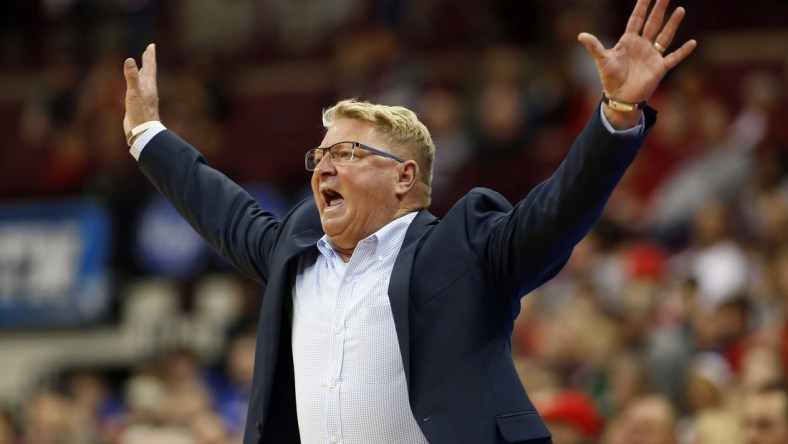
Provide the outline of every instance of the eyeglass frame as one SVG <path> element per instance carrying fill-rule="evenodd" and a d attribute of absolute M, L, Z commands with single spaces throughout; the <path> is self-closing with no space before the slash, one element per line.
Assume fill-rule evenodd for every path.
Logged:
<path fill-rule="evenodd" d="M 395 160 L 400 163 L 405 163 L 405 160 L 395 155 L 367 145 L 361 143 L 356 141 L 341 141 L 326 147 L 318 147 L 308 150 L 305 154 L 305 168 L 309 171 L 314 171 L 319 163 L 319 161 L 316 163 L 314 168 L 310 169 L 308 165 L 310 153 L 316 153 L 318 149 L 323 151 L 323 157 L 327 151 L 331 160 L 333 163 L 333 157 L 331 153 L 332 148 L 338 145 L 347 143 L 351 144 L 352 150 L 351 157 L 347 161 L 352 161 L 355 157 L 355 148 L 361 148 L 373 154 L 383 157 Z"/>

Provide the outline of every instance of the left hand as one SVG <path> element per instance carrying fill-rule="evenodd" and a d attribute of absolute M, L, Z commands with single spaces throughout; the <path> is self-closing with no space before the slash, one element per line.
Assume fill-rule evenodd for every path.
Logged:
<path fill-rule="evenodd" d="M 578 35 L 578 39 L 586 48 L 595 60 L 603 89 L 610 98 L 623 102 L 636 103 L 649 99 L 663 77 L 693 51 L 697 45 L 696 40 L 690 40 L 666 55 L 662 53 L 671 43 L 678 27 L 686 12 L 681 6 L 675 9 L 663 27 L 663 21 L 669 0 L 657 0 L 650 14 L 646 16 L 651 0 L 638 0 L 636 5 L 629 19 L 624 33 L 614 47 L 606 49 L 595 36 L 585 32 Z"/>

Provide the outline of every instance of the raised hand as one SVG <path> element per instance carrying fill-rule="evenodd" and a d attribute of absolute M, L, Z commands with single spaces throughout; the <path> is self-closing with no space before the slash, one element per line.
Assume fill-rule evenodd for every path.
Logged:
<path fill-rule="evenodd" d="M 602 86 L 608 97 L 619 101 L 633 104 L 647 100 L 652 94 L 667 72 L 678 64 L 692 52 L 698 44 L 695 40 L 689 40 L 673 51 L 666 51 L 670 46 L 680 23 L 686 11 L 681 7 L 676 8 L 665 23 L 663 23 L 669 0 L 657 0 L 647 17 L 647 13 L 651 0 L 638 0 L 636 5 L 629 19 L 624 33 L 614 47 L 606 50 L 596 37 L 588 33 L 579 33 L 578 40 L 584 45 L 596 62 Z"/>
<path fill-rule="evenodd" d="M 127 86 L 125 101 L 126 111 L 123 124 L 125 133 L 128 134 L 131 129 L 143 123 L 159 119 L 159 100 L 157 88 L 157 70 L 154 44 L 149 44 L 142 56 L 142 66 L 139 70 L 133 57 L 126 59 L 123 68 Z"/>

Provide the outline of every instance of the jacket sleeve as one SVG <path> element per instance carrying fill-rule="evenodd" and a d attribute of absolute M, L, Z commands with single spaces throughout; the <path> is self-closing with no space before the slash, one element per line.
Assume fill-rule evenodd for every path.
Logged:
<path fill-rule="evenodd" d="M 498 284 L 502 293 L 511 297 L 524 295 L 553 277 L 566 263 L 574 247 L 598 221 L 610 196 L 628 167 L 633 162 L 640 147 L 656 120 L 656 111 L 650 108 L 645 109 L 645 129 L 639 136 L 613 134 L 605 128 L 601 120 L 601 111 L 598 106 L 589 122 L 574 142 L 567 157 L 551 177 L 537 186 L 522 200 L 506 211 L 500 211 L 500 204 L 493 205 L 497 210 L 480 217 L 478 213 L 484 212 L 487 205 L 478 200 L 480 208 L 469 208 L 482 221 L 478 236 L 472 241 Z"/>
<path fill-rule="evenodd" d="M 221 173 L 207 166 L 202 155 L 173 132 L 166 130 L 156 135 L 147 145 L 139 157 L 138 164 L 141 170 L 158 190 L 208 243 L 247 276 L 263 284 L 268 282 L 268 267 L 281 223 L 274 215 L 260 208 L 254 199 L 238 185 Z"/>

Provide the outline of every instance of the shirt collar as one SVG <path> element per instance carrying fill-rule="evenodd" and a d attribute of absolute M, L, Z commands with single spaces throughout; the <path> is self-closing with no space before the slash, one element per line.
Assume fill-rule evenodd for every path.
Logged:
<path fill-rule="evenodd" d="M 361 240 L 357 245 L 368 244 L 373 245 L 373 255 L 375 251 L 391 251 L 389 247 L 397 246 L 401 244 L 404 239 L 407 229 L 417 214 L 417 212 L 411 212 L 392 221 L 385 225 L 377 231 L 366 238 Z M 317 242 L 317 246 L 322 255 L 328 258 L 337 255 L 333 244 L 325 233 Z M 394 250 L 398 252 L 398 248 Z"/>

